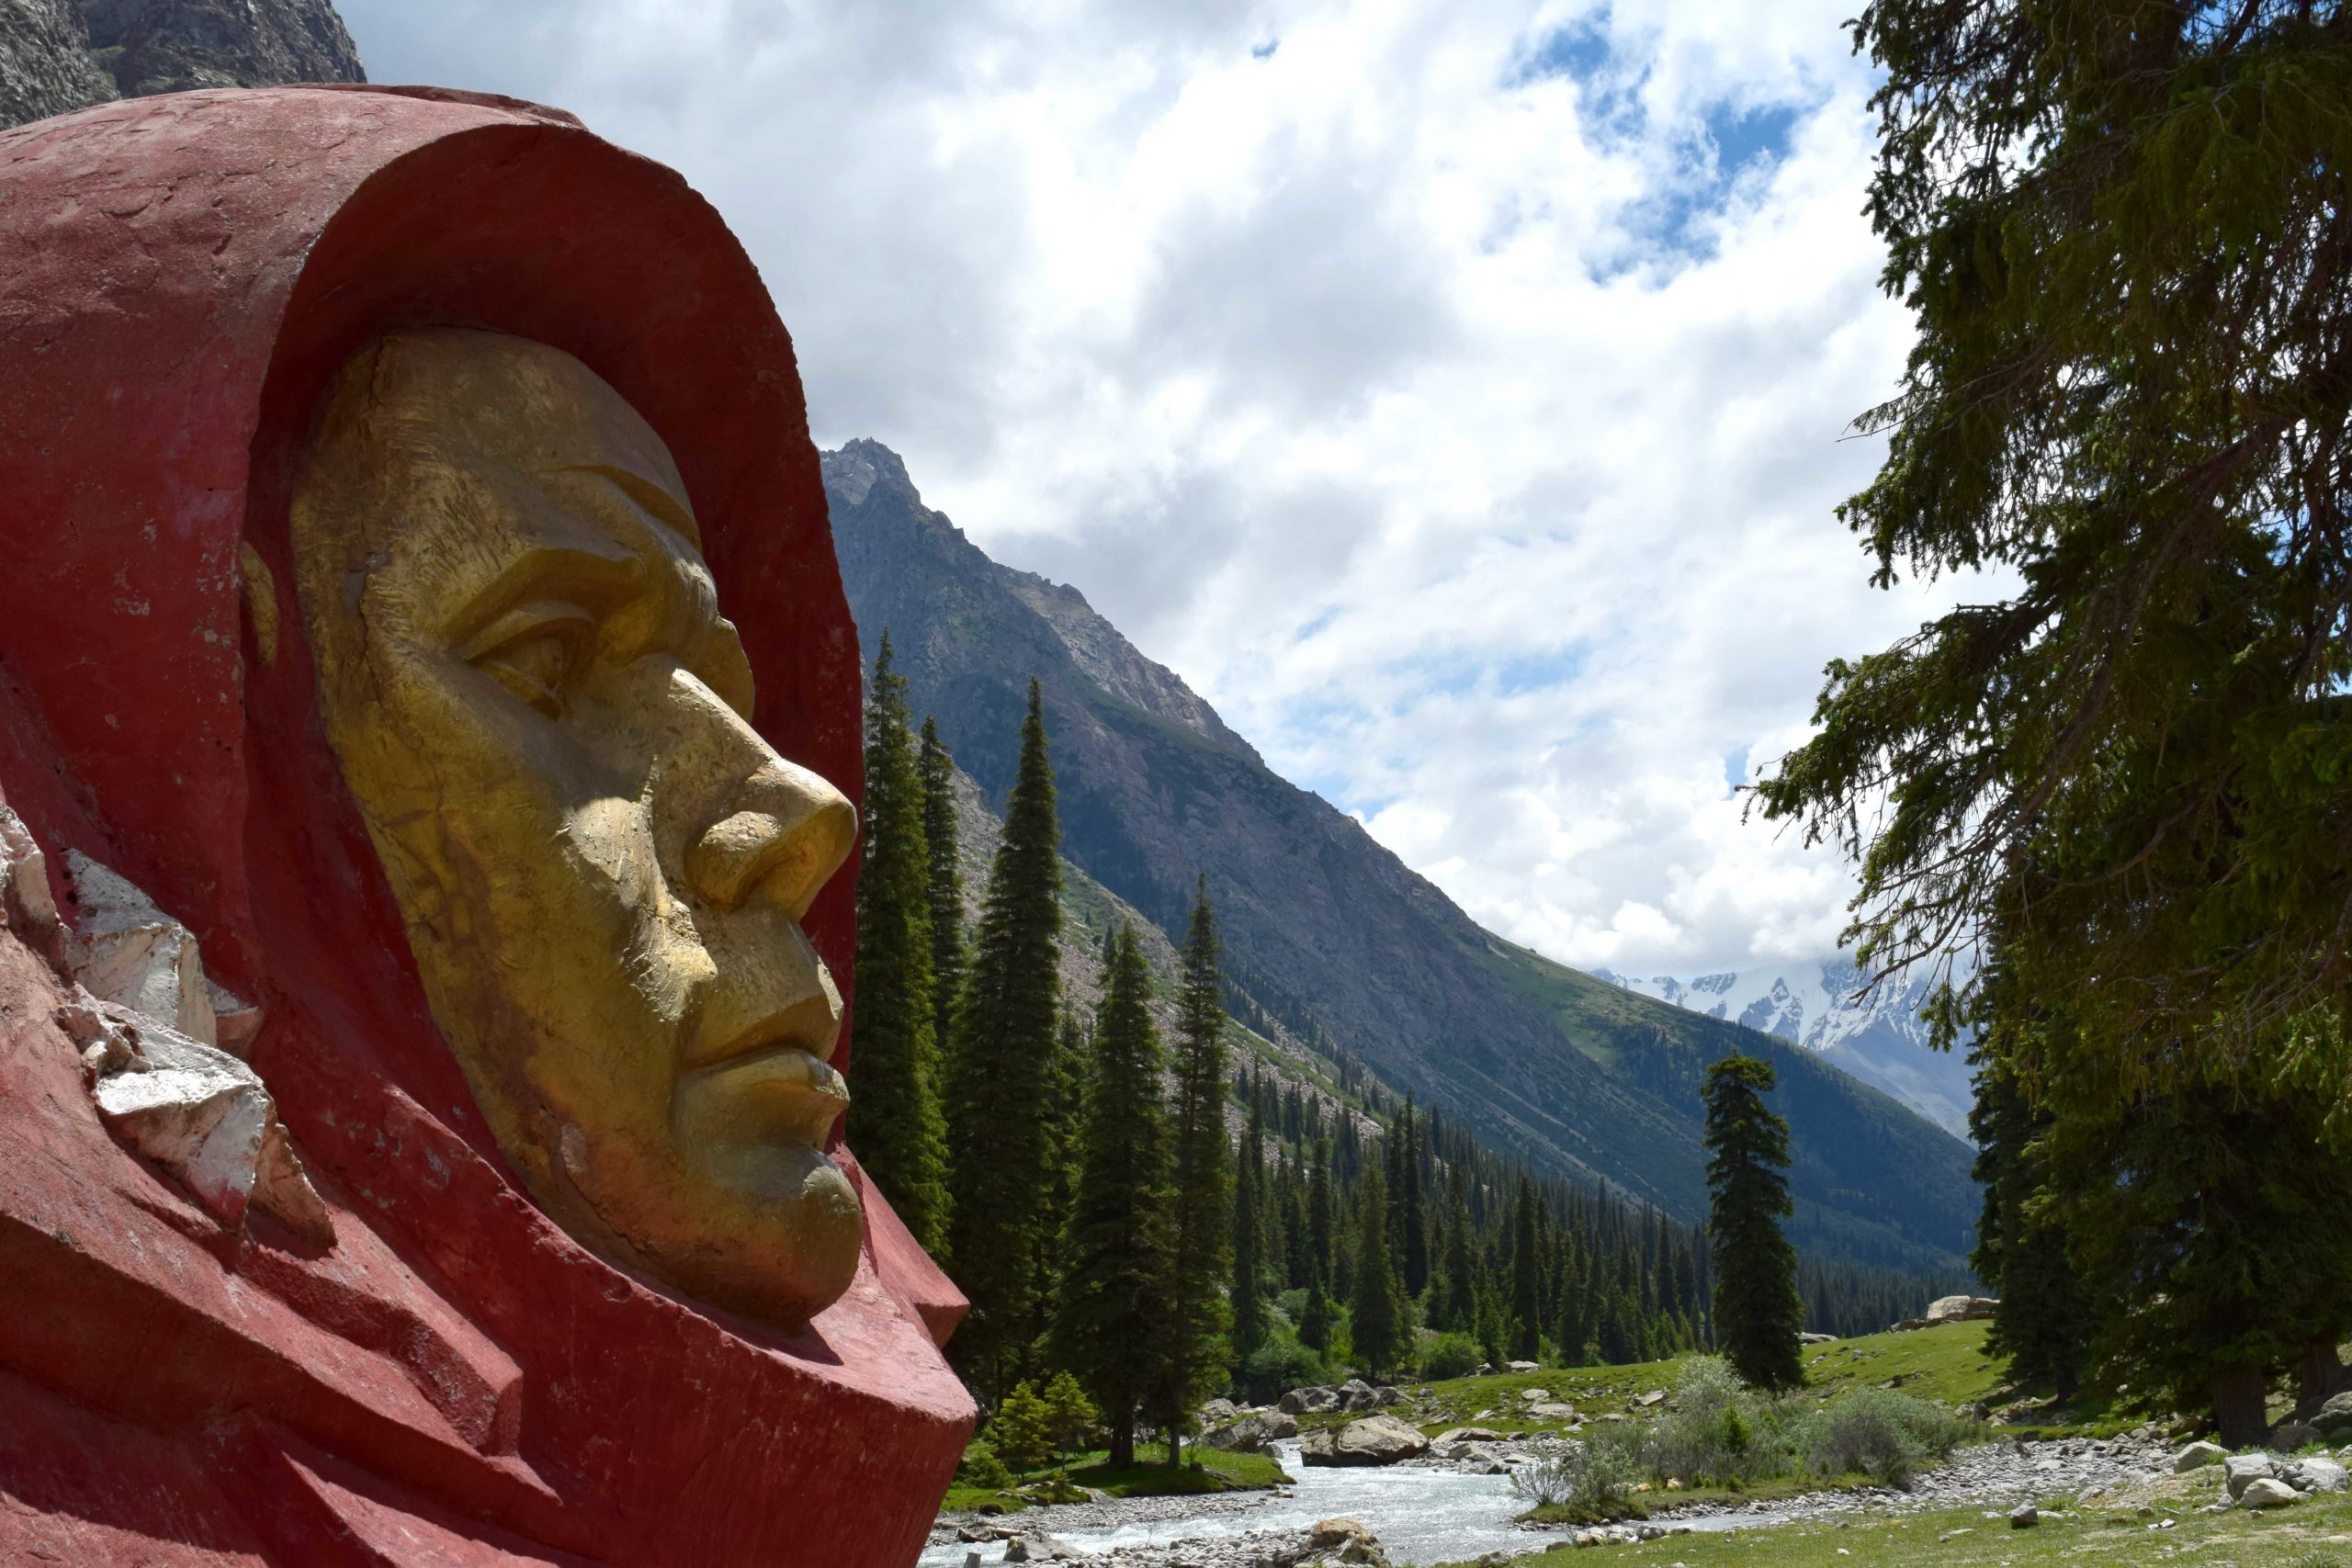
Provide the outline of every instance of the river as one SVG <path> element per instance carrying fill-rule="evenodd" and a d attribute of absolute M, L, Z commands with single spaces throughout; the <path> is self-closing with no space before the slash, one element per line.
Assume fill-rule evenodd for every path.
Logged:
<path fill-rule="evenodd" d="M 1277 1443 L 1277 1458 L 1297 1483 L 1283 1495 L 1269 1495 L 1255 1506 L 1236 1508 L 1227 1494 L 1214 1510 L 1091 1529 L 1055 1529 L 1051 1510 L 1024 1516 L 1067 1545 L 1092 1551 L 1227 1537 L 1271 1529 L 1306 1529 L 1324 1518 L 1354 1517 L 1378 1538 L 1393 1562 L 1401 1565 L 1464 1562 L 1497 1549 L 1523 1550 L 1547 1540 L 1515 1528 L 1514 1517 L 1528 1506 L 1512 1493 L 1509 1476 L 1467 1474 L 1418 1466 L 1366 1467 L 1307 1467 L 1302 1463 L 1296 1440 Z M 1002 1554 L 1000 1547 L 949 1543 L 926 1549 L 919 1568 L 958 1568 L 976 1549 L 991 1567 Z M 1776 1517 L 1742 1514 L 1683 1520 L 1698 1529 L 1724 1529 L 1779 1521 Z"/>

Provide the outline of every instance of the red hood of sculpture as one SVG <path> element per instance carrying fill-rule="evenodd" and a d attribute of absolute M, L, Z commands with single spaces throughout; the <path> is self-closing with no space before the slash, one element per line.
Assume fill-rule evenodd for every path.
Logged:
<path fill-rule="evenodd" d="M 424 1008 L 396 909 L 319 725 L 286 531 L 291 478 L 327 379 L 354 348 L 398 325 L 478 325 L 571 352 L 616 388 L 668 442 L 694 502 L 725 613 L 741 626 L 758 685 L 757 727 L 783 754 L 859 795 L 861 673 L 791 345 L 753 266 L 713 209 L 671 171 L 603 142 L 557 110 L 431 90 L 298 88 L 140 99 L 0 133 L 0 787 L 51 852 L 77 847 L 122 873 L 197 932 L 213 976 L 267 1009 L 254 1057 L 339 1216 L 356 1215 L 522 1371 L 518 1451 L 548 1511 L 466 1502 L 491 1494 L 357 1428 L 317 1431 L 270 1405 L 267 1388 L 223 1390 L 316 1448 L 545 1540 L 561 1533 L 672 1562 L 907 1561 L 972 1415 L 935 1348 L 962 1306 L 867 1184 L 868 1262 L 849 1295 L 788 1342 L 706 1314 L 597 1260 L 540 1219 L 505 1170 Z M 854 973 L 851 872 L 820 897 L 806 927 L 846 997 Z M 20 1373 L 119 1416 L 55 1359 L 79 1353 L 63 1326 L 53 1344 L 0 1333 L 0 1355 Z M 249 547 L 276 577 L 275 658 L 240 592 Z M 0 1190 L 0 1220 L 29 1223 L 38 1191 Z"/>

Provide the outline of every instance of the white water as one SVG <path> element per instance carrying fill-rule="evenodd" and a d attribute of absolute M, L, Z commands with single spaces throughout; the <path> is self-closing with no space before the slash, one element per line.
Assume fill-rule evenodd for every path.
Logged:
<path fill-rule="evenodd" d="M 1306 1467 L 1295 1440 L 1276 1444 L 1278 1460 L 1297 1483 L 1288 1496 L 1269 1496 L 1261 1506 L 1085 1530 L 1055 1530 L 1048 1509 L 1037 1526 L 1069 1545 L 1098 1553 L 1118 1547 L 1163 1545 L 1173 1541 L 1228 1537 L 1270 1529 L 1305 1529 L 1335 1516 L 1356 1518 L 1376 1536 L 1393 1562 L 1400 1565 L 1464 1562 L 1496 1549 L 1523 1549 L 1544 1539 L 1516 1529 L 1512 1520 L 1529 1505 L 1512 1494 L 1509 1477 L 1464 1474 L 1419 1467 Z M 1001 1555 L 1001 1547 L 958 1543 L 930 1547 L 920 1558 L 920 1568 L 960 1568 L 967 1553 L 978 1551 L 991 1568 Z M 1694 1529 L 1714 1530 L 1780 1522 L 1777 1516 L 1742 1514 L 1690 1519 Z"/>

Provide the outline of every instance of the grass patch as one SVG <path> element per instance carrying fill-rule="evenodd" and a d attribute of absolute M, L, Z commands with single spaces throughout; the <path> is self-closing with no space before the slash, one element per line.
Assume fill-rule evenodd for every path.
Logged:
<path fill-rule="evenodd" d="M 1138 1444 L 1136 1465 L 1114 1470 L 1107 1462 L 1107 1454 L 1091 1454 L 1069 1469 L 1070 1480 L 1077 1484 L 1099 1489 L 1116 1496 L 1172 1495 L 1241 1490 L 1263 1490 L 1293 1481 L 1273 1457 L 1261 1454 L 1231 1452 L 1186 1445 L 1184 1464 L 1172 1469 L 1167 1465 L 1164 1444 Z"/>
<path fill-rule="evenodd" d="M 1741 1487 L 1702 1486 L 1634 1494 L 1623 1509 L 1602 1515 L 1565 1504 L 1540 1506 L 1517 1516 L 1522 1522 L 1553 1526 L 1578 1526 L 1659 1517 L 1669 1525 L 1676 1511 L 1692 1505 L 1744 1506 L 1759 1501 L 1770 1504 L 1806 1495 L 1875 1486 L 1870 1476 L 1857 1474 L 1835 1479 L 1791 1476 L 1760 1480 Z"/>
<path fill-rule="evenodd" d="M 1172 1468 L 1167 1464 L 1164 1444 L 1139 1444 L 1135 1465 L 1112 1467 L 1105 1450 L 1073 1455 L 1066 1474 L 1073 1486 L 1095 1489 L 1115 1497 L 1199 1495 L 1244 1490 L 1263 1490 L 1293 1481 L 1272 1456 L 1186 1447 L 1184 1464 Z M 941 1513 L 972 1513 L 990 1507 L 1006 1514 L 1047 1505 L 1020 1495 L 1022 1487 L 1048 1484 L 1054 1472 L 1046 1470 L 1018 1481 L 1013 1488 L 956 1484 L 948 1490 L 941 1506 Z"/>
<path fill-rule="evenodd" d="M 2202 1515 L 2193 1511 L 2213 1495 L 2210 1483 L 2181 1493 L 2170 1529 L 2155 1529 L 2135 1512 L 2056 1502 L 2061 1514 L 2028 1529 L 2011 1529 L 2003 1512 L 1987 1518 L 1982 1507 L 1900 1516 L 1865 1515 L 1845 1523 L 1812 1521 L 1723 1533 L 1692 1533 L 1637 1545 L 1577 1550 L 1562 1547 L 1518 1562 L 1513 1568 L 1597 1568 L 1615 1562 L 1665 1565 L 1677 1561 L 1694 1568 L 1856 1568 L 1857 1564 L 1917 1564 L 1919 1568 L 2134 1568 L 2177 1559 L 2205 1568 L 2352 1568 L 2352 1495 L 2315 1499 L 2267 1514 Z"/>

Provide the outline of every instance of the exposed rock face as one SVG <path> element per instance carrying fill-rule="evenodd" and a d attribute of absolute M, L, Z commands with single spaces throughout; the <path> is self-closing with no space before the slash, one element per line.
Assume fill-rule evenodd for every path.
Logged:
<path fill-rule="evenodd" d="M 0 126 L 23 123 L 120 96 L 141 96 L 203 87 L 243 87 L 367 80 L 356 50 L 330 0 L 0 0 Z"/>
<path fill-rule="evenodd" d="M 0 0 L 0 128 L 60 114 L 117 96 L 114 84 L 88 52 L 88 30 L 73 0 Z"/>
<path fill-rule="evenodd" d="M 84 0 L 91 46 L 105 60 L 111 52 L 116 86 L 127 97 L 207 87 L 273 85 L 316 82 L 365 82 L 357 51 L 330 0 Z"/>
<path fill-rule="evenodd" d="M 932 713 L 958 763 L 996 800 L 1011 786 L 1029 678 L 1040 680 L 1053 744 L 1066 856 L 1165 931 L 1181 931 L 1202 871 L 1217 897 L 1238 1016 L 1255 1028 L 1261 1014 L 1308 1041 L 1321 1035 L 1362 1060 L 1393 1089 L 1416 1091 L 1480 1136 L 1553 1173 L 1587 1181 L 1602 1177 L 1690 1222 L 1706 1212 L 1696 1087 L 1707 1066 L 1734 1043 L 1776 1062 L 1781 1109 L 1796 1129 L 1794 1240 L 1839 1253 L 1939 1268 L 1958 1266 L 1977 1205 L 1966 1146 L 1797 1045 L 1636 996 L 1500 942 L 1329 804 L 1274 774 L 1178 677 L 1146 659 L 1079 595 L 993 562 L 921 497 L 895 453 L 862 440 L 823 457 L 843 581 L 869 658 L 887 626 L 916 713 Z"/>
<path fill-rule="evenodd" d="M 1327 1466 L 1363 1466 L 1386 1464 L 1419 1456 L 1430 1449 L 1429 1441 L 1418 1429 L 1393 1416 L 1377 1414 L 1334 1429 L 1327 1428 L 1312 1433 L 1302 1442 L 1302 1460 L 1306 1464 Z"/>

